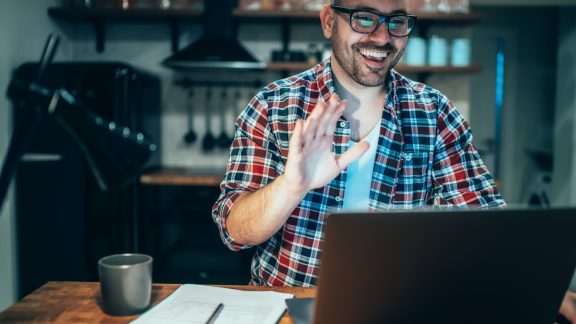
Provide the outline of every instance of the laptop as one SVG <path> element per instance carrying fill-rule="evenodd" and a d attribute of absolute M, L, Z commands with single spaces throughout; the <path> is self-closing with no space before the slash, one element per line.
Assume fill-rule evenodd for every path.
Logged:
<path fill-rule="evenodd" d="M 333 214 L 327 218 L 316 300 L 287 300 L 288 310 L 297 323 L 538 323 L 552 324 L 557 317 L 560 305 L 576 267 L 576 209 L 521 210 L 517 209 L 486 209 L 482 210 L 447 210 Z"/>

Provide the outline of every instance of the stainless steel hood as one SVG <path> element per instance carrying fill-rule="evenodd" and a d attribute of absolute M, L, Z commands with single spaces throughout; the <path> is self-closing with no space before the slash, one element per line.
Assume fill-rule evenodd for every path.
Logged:
<path fill-rule="evenodd" d="M 174 54 L 163 61 L 163 65 L 176 69 L 220 68 L 227 69 L 264 69 L 266 64 L 257 60 L 234 38 L 216 37 L 210 37 L 204 36 L 195 42 Z"/>
<path fill-rule="evenodd" d="M 170 68 L 181 70 L 184 69 L 203 69 L 207 68 L 212 69 L 216 68 L 227 69 L 264 69 L 266 64 L 258 60 L 241 45 L 237 38 L 237 26 L 231 13 L 237 4 L 237 0 L 207 0 L 204 2 L 205 10 L 203 17 L 203 36 L 198 40 L 178 51 L 164 60 L 162 64 Z"/>

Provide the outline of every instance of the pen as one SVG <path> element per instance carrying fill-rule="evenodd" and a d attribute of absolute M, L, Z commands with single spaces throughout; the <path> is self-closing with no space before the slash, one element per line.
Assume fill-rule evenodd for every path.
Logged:
<path fill-rule="evenodd" d="M 206 324 L 213 324 L 222 310 L 224 306 L 223 302 L 222 304 L 221 302 L 216 308 L 212 314 L 211 315 L 206 322 Z"/>

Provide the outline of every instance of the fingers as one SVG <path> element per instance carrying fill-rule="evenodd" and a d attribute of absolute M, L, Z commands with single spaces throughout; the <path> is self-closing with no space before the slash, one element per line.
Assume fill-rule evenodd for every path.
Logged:
<path fill-rule="evenodd" d="M 346 106 L 346 101 L 341 101 L 338 95 L 334 93 L 330 98 L 325 109 L 324 113 L 319 120 L 319 125 L 317 129 L 316 137 L 328 136 L 332 137 L 334 133 L 336 120 L 340 117 L 341 113 L 343 110 L 342 108 Z"/>
<path fill-rule="evenodd" d="M 320 102 L 316 106 L 310 115 L 306 120 L 303 130 L 304 144 L 310 143 L 315 140 L 319 126 L 319 122 L 326 109 L 326 104 Z"/>
<path fill-rule="evenodd" d="M 339 118 L 347 106 L 347 101 L 345 100 L 341 101 L 338 95 L 334 93 L 330 98 L 327 103 L 319 102 L 318 103 L 306 121 L 304 128 L 305 140 L 306 142 L 327 136 L 332 137 L 336 128 L 336 123 Z"/>
<path fill-rule="evenodd" d="M 341 171 L 345 169 L 348 165 L 359 158 L 369 149 L 370 145 L 367 141 L 361 141 L 349 149 L 337 158 L 337 162 L 339 166 Z"/>
<path fill-rule="evenodd" d="M 301 152 L 302 148 L 302 141 L 303 121 L 300 119 L 298 119 L 295 124 L 295 126 L 292 134 L 289 141 L 289 154 L 298 154 Z"/>
<path fill-rule="evenodd" d="M 338 120 L 346 108 L 348 103 L 347 99 L 339 103 L 334 114 L 333 113 L 328 123 L 325 132 L 326 136 L 333 136 L 336 130 Z"/>

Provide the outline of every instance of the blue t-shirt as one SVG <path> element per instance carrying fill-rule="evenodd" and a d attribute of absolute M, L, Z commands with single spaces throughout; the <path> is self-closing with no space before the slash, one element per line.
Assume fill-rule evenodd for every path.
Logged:
<path fill-rule="evenodd" d="M 347 175 L 345 187 L 345 194 L 343 202 L 342 211 L 364 211 L 368 210 L 369 204 L 369 197 L 371 186 L 374 163 L 376 155 L 380 128 L 380 124 L 378 123 L 363 140 L 370 144 L 368 151 L 363 154 L 359 159 L 351 163 L 347 168 Z M 349 148 L 358 143 L 351 140 L 349 142 Z"/>

